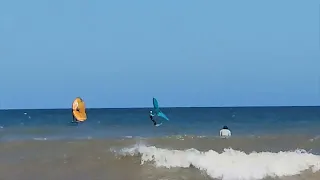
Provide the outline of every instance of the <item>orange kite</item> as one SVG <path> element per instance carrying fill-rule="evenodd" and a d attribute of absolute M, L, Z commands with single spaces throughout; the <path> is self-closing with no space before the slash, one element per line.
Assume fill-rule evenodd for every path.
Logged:
<path fill-rule="evenodd" d="M 83 100 L 79 97 L 77 97 L 73 102 L 72 107 L 72 111 L 74 118 L 78 121 L 82 122 L 86 120 L 87 118 L 85 107 L 85 104 Z"/>

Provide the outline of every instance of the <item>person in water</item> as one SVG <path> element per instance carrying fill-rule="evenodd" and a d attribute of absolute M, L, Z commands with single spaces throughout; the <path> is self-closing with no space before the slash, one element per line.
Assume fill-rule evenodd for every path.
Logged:
<path fill-rule="evenodd" d="M 73 120 L 72 122 L 78 123 L 79 122 L 75 117 L 73 113 L 74 110 L 72 108 L 72 112 Z M 79 109 L 77 107 L 76 110 L 77 111 L 79 112 Z"/>
<path fill-rule="evenodd" d="M 75 117 L 73 113 L 74 110 L 80 112 L 80 111 L 78 107 L 78 103 L 76 101 L 73 105 L 72 110 L 73 121 L 71 122 L 75 122 L 78 123 L 79 122 Z M 76 97 L 79 98 L 81 102 L 83 101 L 80 97 Z"/>
<path fill-rule="evenodd" d="M 227 126 L 224 126 L 220 131 L 220 137 L 230 137 L 231 136 L 231 132 Z"/>
<path fill-rule="evenodd" d="M 153 125 L 157 125 L 156 121 L 153 119 L 154 115 L 152 111 L 150 111 L 149 116 L 150 120 L 155 124 Z"/>
<path fill-rule="evenodd" d="M 77 122 L 77 121 L 73 113 L 73 108 L 72 110 L 72 118 L 73 116 L 72 122 Z"/>

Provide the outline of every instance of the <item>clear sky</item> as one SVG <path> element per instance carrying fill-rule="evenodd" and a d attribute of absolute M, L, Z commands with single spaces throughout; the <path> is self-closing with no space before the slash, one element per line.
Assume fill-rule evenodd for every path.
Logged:
<path fill-rule="evenodd" d="M 319 1 L 309 0 L 253 1 L 175 0 L 58 0 L 9 0 L 0 2 L 0 96 L 1 108 L 69 108 L 75 96 L 81 96 L 89 107 L 143 107 L 152 105 L 152 96 L 157 97 L 161 106 L 238 106 L 291 105 L 320 105 L 320 96 Z"/>

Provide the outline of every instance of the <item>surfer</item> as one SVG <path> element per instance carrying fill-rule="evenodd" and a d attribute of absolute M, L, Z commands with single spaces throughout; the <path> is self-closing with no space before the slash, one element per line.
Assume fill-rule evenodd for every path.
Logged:
<path fill-rule="evenodd" d="M 73 111 L 74 111 L 72 108 L 72 113 L 73 121 L 72 122 L 76 123 L 80 122 L 75 118 Z M 79 111 L 79 109 L 77 108 L 74 110 L 80 112 Z"/>
<path fill-rule="evenodd" d="M 87 118 L 87 116 L 85 110 L 85 104 L 82 98 L 78 97 L 73 101 L 72 106 L 72 108 L 73 122 L 77 122 L 76 123 L 85 121 Z"/>
<path fill-rule="evenodd" d="M 154 116 L 152 111 L 150 111 L 149 116 L 150 120 L 155 124 L 153 125 L 157 125 L 156 121 L 153 119 Z"/>
<path fill-rule="evenodd" d="M 74 112 L 75 111 L 79 112 L 78 106 L 78 102 L 76 101 L 75 100 L 72 106 L 72 113 L 73 121 L 72 122 L 78 123 L 78 121 L 74 115 L 73 111 Z M 81 100 L 78 96 L 77 98 L 79 98 Z"/>
<path fill-rule="evenodd" d="M 154 97 L 153 99 L 153 108 L 154 112 L 150 110 L 149 116 L 151 121 L 153 122 L 154 126 L 155 126 L 159 127 L 158 126 L 162 125 L 161 119 L 163 119 L 169 121 L 168 117 L 162 112 L 161 111 L 159 107 L 158 102 Z M 157 117 L 155 121 L 155 116 Z M 156 121 L 157 119 L 158 123 Z"/>
<path fill-rule="evenodd" d="M 220 137 L 225 137 L 223 138 L 230 137 L 231 136 L 231 132 L 227 126 L 224 126 L 220 131 Z"/>

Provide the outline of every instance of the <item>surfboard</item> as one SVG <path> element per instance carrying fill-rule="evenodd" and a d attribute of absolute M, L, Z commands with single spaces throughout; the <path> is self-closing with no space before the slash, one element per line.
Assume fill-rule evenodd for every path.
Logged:
<path fill-rule="evenodd" d="M 84 101 L 79 97 L 78 97 L 73 101 L 72 106 L 72 111 L 73 115 L 77 121 L 82 122 L 88 119 L 87 118 L 87 117 L 85 105 Z"/>
<path fill-rule="evenodd" d="M 157 124 L 154 126 L 158 127 L 162 125 L 162 123 L 158 123 L 160 124 Z"/>

